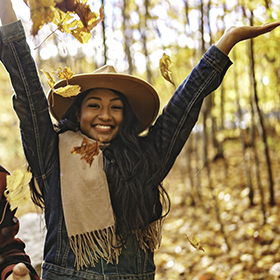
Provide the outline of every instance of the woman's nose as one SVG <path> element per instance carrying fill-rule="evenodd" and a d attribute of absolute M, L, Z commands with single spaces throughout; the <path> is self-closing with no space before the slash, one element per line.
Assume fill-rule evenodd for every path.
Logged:
<path fill-rule="evenodd" d="M 103 120 L 110 120 L 111 118 L 111 116 L 109 108 L 102 108 L 99 114 L 99 118 Z"/>

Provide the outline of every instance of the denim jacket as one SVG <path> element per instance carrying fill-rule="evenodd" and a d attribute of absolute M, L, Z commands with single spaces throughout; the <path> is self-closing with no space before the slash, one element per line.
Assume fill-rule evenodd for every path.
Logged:
<path fill-rule="evenodd" d="M 13 97 L 14 108 L 19 118 L 23 146 L 26 158 L 40 187 L 45 203 L 45 216 L 47 232 L 44 250 L 44 260 L 42 268 L 42 279 L 93 279 L 97 280 L 106 279 L 116 280 L 125 279 L 154 279 L 155 269 L 153 257 L 153 252 L 140 250 L 135 238 L 131 237 L 128 241 L 126 248 L 122 250 L 118 263 L 106 263 L 101 257 L 95 267 L 88 267 L 78 271 L 75 269 L 74 262 L 75 258 L 68 241 L 61 200 L 60 185 L 60 174 L 58 144 L 58 136 L 54 129 L 49 113 L 47 100 L 39 80 L 35 64 L 31 56 L 25 37 L 21 22 L 17 22 L 1 27 L 1 60 L 9 73 L 15 93 Z M 180 152 L 197 120 L 203 100 L 209 94 L 218 87 L 231 63 L 228 57 L 213 45 L 205 54 L 198 64 L 178 88 L 146 137 L 145 141 L 150 141 L 157 152 L 162 163 L 164 177 L 166 176 Z M 110 167 L 110 162 L 104 155 L 104 167 L 105 173 Z"/>

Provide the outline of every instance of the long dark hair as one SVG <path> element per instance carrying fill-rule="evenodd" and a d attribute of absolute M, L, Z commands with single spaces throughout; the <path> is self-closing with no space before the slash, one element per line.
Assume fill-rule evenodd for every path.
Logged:
<path fill-rule="evenodd" d="M 127 99 L 121 94 L 117 93 L 122 99 L 124 106 L 124 117 L 121 129 L 119 135 L 111 141 L 111 144 L 107 150 L 112 153 L 113 161 L 108 169 L 107 176 L 110 189 L 111 199 L 114 212 L 117 220 L 116 227 L 116 232 L 121 238 L 121 243 L 124 244 L 129 236 L 132 232 L 143 231 L 152 222 L 156 220 L 161 219 L 169 213 L 170 203 L 169 197 L 161 183 L 161 166 L 159 158 L 157 154 L 149 141 L 144 141 L 145 137 L 139 137 L 140 126 L 140 122 L 134 113 Z M 162 205 L 166 206 L 164 211 Z"/>
<path fill-rule="evenodd" d="M 106 172 L 109 187 L 112 205 L 116 219 L 116 232 L 119 237 L 120 246 L 124 245 L 131 234 L 145 230 L 152 222 L 162 218 L 167 215 L 170 209 L 170 199 L 161 182 L 162 178 L 160 159 L 149 141 L 144 141 L 145 136 L 139 137 L 140 126 L 140 122 L 134 113 L 126 97 L 121 93 L 115 92 L 121 99 L 124 105 L 124 116 L 120 131 L 116 138 L 111 141 L 109 146 L 105 148 L 103 152 L 105 157 L 109 159 L 110 165 Z M 57 126 L 58 133 L 62 133 L 68 130 L 76 131 L 78 129 L 77 112 L 79 112 L 82 103 L 89 91 L 80 94 Z"/>

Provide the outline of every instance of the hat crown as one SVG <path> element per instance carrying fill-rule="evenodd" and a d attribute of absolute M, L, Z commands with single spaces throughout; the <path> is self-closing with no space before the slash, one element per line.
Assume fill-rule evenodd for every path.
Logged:
<path fill-rule="evenodd" d="M 92 73 L 97 74 L 99 74 L 106 73 L 104 74 L 109 73 L 107 74 L 112 73 L 117 73 L 117 72 L 113 66 L 111 65 L 105 65 L 97 69 Z"/>

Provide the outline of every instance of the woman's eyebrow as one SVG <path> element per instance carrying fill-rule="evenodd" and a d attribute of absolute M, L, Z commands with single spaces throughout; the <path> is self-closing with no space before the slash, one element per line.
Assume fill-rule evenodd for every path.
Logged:
<path fill-rule="evenodd" d="M 94 97 L 89 97 L 85 100 L 87 101 L 91 99 L 101 100 L 100 101 L 103 99 L 99 97 L 96 97 L 92 96 Z M 121 100 L 121 98 L 120 97 L 116 97 L 109 100 L 112 101 Z"/>

